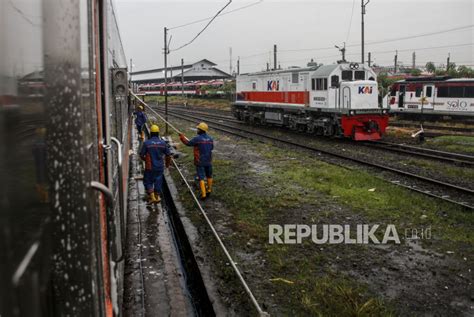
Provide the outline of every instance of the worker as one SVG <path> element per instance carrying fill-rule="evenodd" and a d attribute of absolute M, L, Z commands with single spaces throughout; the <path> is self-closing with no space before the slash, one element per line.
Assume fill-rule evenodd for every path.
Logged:
<path fill-rule="evenodd" d="M 208 134 L 208 124 L 202 122 L 197 125 L 197 136 L 190 140 L 185 137 L 184 134 L 180 134 L 180 139 L 185 145 L 194 147 L 194 163 L 196 167 L 197 175 L 199 182 L 199 186 L 201 193 L 201 200 L 204 200 L 211 195 L 213 182 L 212 173 L 212 161 L 213 139 Z M 206 189 L 205 179 L 207 179 L 207 187 Z"/>
<path fill-rule="evenodd" d="M 143 140 L 144 140 L 144 126 L 147 121 L 147 116 L 145 112 L 144 113 L 144 109 L 143 105 L 139 105 L 138 108 L 138 110 L 134 112 L 135 117 L 135 121 L 136 127 L 138 131 L 139 137 L 140 138 Z"/>
<path fill-rule="evenodd" d="M 150 128 L 150 138 L 144 142 L 140 152 L 141 159 L 145 161 L 145 170 L 143 180 L 144 186 L 148 196 L 148 203 L 159 203 L 161 200 L 163 177 L 164 167 L 169 168 L 171 161 L 171 153 L 169 148 L 165 141 L 159 137 L 159 127 L 153 124 Z M 163 160 L 163 156 L 165 156 L 165 160 Z"/>

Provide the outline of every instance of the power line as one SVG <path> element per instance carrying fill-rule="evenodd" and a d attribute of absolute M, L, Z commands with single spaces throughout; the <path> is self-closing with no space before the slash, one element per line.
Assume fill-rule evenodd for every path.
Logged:
<path fill-rule="evenodd" d="M 378 41 L 374 41 L 366 43 L 366 45 L 371 45 L 385 43 L 398 41 L 402 40 L 411 39 L 427 36 L 437 35 L 460 30 L 467 29 L 474 27 L 474 24 L 468 25 L 454 28 L 437 31 L 435 32 L 425 33 L 409 36 L 404 37 L 387 39 Z M 332 47 L 323 47 L 319 48 L 315 48 L 297 49 L 284 50 L 280 50 L 280 52 L 289 52 L 308 51 L 312 51 L 329 50 L 334 48 Z M 361 46 L 361 44 L 353 44 L 346 47 L 356 47 Z"/>
<path fill-rule="evenodd" d="M 263 2 L 265 0 L 260 0 L 256 2 L 237 8 L 233 10 L 231 10 L 225 13 L 223 13 L 219 16 L 222 16 L 235 12 L 254 6 L 259 4 Z M 205 18 L 187 23 L 182 25 L 180 25 L 173 27 L 169 28 L 169 30 L 177 29 L 180 28 L 192 25 L 209 20 L 209 19 L 213 19 L 213 17 L 207 17 L 209 18 Z"/>
<path fill-rule="evenodd" d="M 170 51 L 176 51 L 181 49 L 189 45 L 201 35 L 208 27 L 217 17 L 223 10 L 231 4 L 232 0 L 228 0 L 230 1 L 214 15 L 214 16 L 206 25 L 192 40 L 185 44 L 181 46 L 176 49 Z"/>
<path fill-rule="evenodd" d="M 350 21 L 346 37 L 346 41 L 345 41 L 347 44 L 348 40 L 350 33 L 353 17 L 355 5 L 355 0 L 353 0 L 352 8 L 351 13 Z"/>

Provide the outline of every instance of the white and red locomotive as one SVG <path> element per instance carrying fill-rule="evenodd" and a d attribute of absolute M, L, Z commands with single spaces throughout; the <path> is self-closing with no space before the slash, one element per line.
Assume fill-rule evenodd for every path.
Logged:
<path fill-rule="evenodd" d="M 371 68 L 364 64 L 350 63 L 341 63 L 337 64 L 305 68 L 294 68 L 238 75 L 236 86 L 237 98 L 233 105 L 233 112 L 235 117 L 240 120 L 258 124 L 269 124 L 290 127 L 288 128 L 329 136 L 342 136 L 358 140 L 377 140 L 381 138 L 388 124 L 388 109 L 380 107 L 378 103 L 378 91 L 376 75 Z"/>

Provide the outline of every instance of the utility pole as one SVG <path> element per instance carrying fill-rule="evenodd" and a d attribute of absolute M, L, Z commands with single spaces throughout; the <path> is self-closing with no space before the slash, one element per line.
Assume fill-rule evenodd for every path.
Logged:
<path fill-rule="evenodd" d="M 230 47 L 229 50 L 229 58 L 230 62 L 229 67 L 229 74 L 232 75 L 232 47 Z"/>
<path fill-rule="evenodd" d="M 277 46 L 275 43 L 274 48 L 274 70 L 277 70 Z"/>
<path fill-rule="evenodd" d="M 267 61 L 266 65 L 267 67 L 267 71 L 269 71 L 269 63 Z"/>
<path fill-rule="evenodd" d="M 366 12 L 365 8 L 370 1 L 371 0 L 367 0 L 367 2 L 364 1 L 366 0 L 361 0 L 361 47 L 362 53 L 361 51 L 362 61 L 362 65 L 364 62 L 365 55 L 364 44 L 365 46 L 364 37 L 365 36 L 364 31 L 365 27 L 364 26 L 364 16 L 366 13 Z"/>
<path fill-rule="evenodd" d="M 395 75 L 397 73 L 398 63 L 398 51 L 397 49 L 396 54 L 394 60 L 394 71 Z"/>
<path fill-rule="evenodd" d="M 133 92 L 134 90 L 132 86 L 132 74 L 131 76 L 133 64 L 132 62 L 132 58 L 130 58 L 130 70 L 129 74 L 130 72 L 129 79 L 129 85 L 132 90 Z"/>
<path fill-rule="evenodd" d="M 450 65 L 450 53 L 448 53 L 447 61 L 446 70 L 447 71 L 449 71 Z"/>
<path fill-rule="evenodd" d="M 237 60 L 237 75 L 241 74 L 240 73 L 240 55 Z"/>
<path fill-rule="evenodd" d="M 368 65 L 370 68 L 371 64 L 371 52 L 369 52 L 368 55 Z"/>
<path fill-rule="evenodd" d="M 184 99 L 184 60 L 182 57 L 181 62 L 181 76 L 182 92 L 182 96 Z"/>
<path fill-rule="evenodd" d="M 165 134 L 168 135 L 168 101 L 167 80 L 167 56 L 169 52 L 168 48 L 168 44 L 167 35 L 168 30 L 165 26 L 164 31 L 164 69 L 165 75 L 164 73 L 165 83 L 164 89 L 165 103 Z"/>
<path fill-rule="evenodd" d="M 412 57 L 412 69 L 415 69 L 416 67 L 416 54 L 417 53 L 413 52 Z"/>

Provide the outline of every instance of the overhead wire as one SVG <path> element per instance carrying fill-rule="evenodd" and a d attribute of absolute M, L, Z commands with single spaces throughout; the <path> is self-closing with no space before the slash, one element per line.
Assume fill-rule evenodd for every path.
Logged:
<path fill-rule="evenodd" d="M 219 15 L 222 16 L 227 15 L 244 9 L 257 5 L 263 2 L 265 0 L 259 0 L 259 1 L 237 8 L 221 14 Z M 196 24 L 202 22 L 206 21 L 213 18 L 214 17 L 207 17 L 209 18 L 205 18 L 197 20 L 184 24 L 169 28 L 169 30 L 172 30 L 188 26 Z"/>
<path fill-rule="evenodd" d="M 189 45 L 195 41 L 209 26 L 217 17 L 220 13 L 232 3 L 232 0 L 229 0 L 227 4 L 217 12 L 214 16 L 206 25 L 201 31 L 197 33 L 197 34 L 192 40 L 181 46 L 176 49 L 170 50 L 171 51 L 176 51 L 181 49 Z"/>

